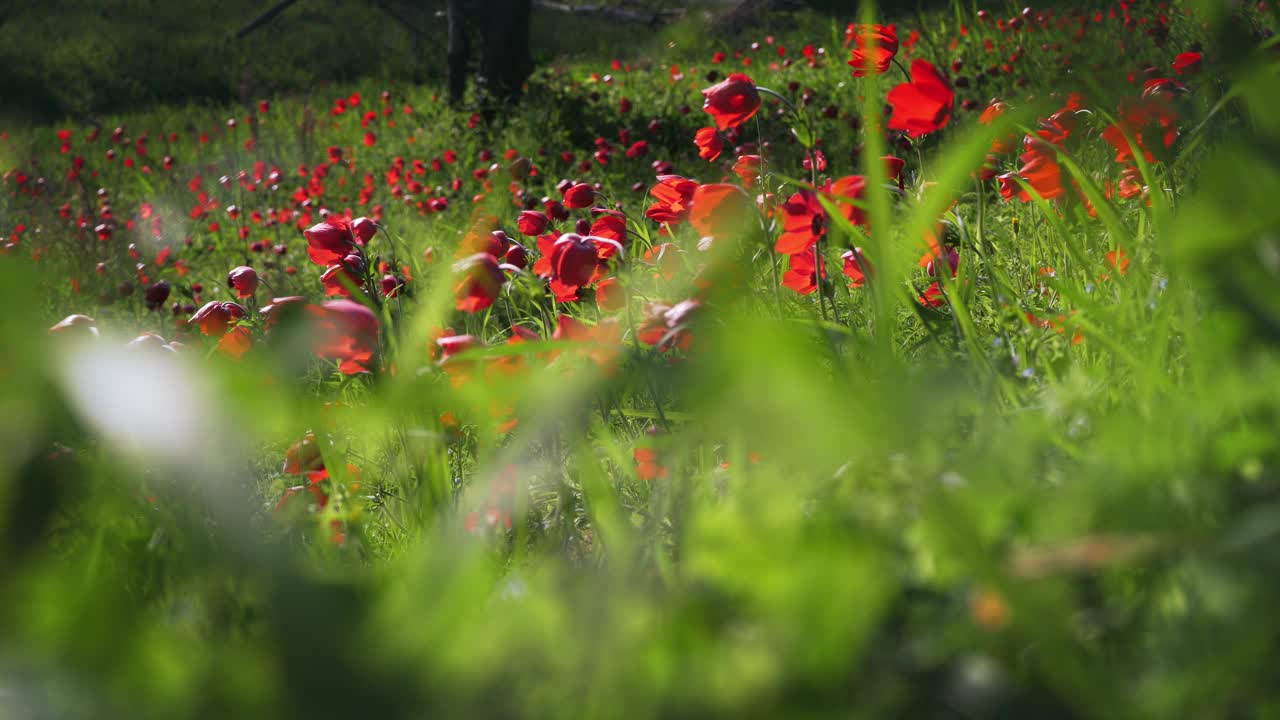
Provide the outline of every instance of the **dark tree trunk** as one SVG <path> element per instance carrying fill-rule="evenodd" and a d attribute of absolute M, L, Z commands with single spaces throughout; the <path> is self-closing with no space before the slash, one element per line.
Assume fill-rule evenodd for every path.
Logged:
<path fill-rule="evenodd" d="M 456 105 L 461 103 L 465 94 L 467 73 L 470 56 L 470 38 L 475 22 L 473 6 L 478 0 L 448 0 L 447 18 L 448 36 L 447 63 L 447 88 L 450 101 Z"/>
<path fill-rule="evenodd" d="M 481 4 L 486 6 L 486 15 L 482 18 L 480 76 L 487 93 L 496 99 L 506 100 L 518 95 L 524 82 L 533 72 L 533 62 L 530 47 L 530 27 L 532 0 L 489 0 Z"/>
<path fill-rule="evenodd" d="M 534 67 L 530 47 L 530 27 L 532 0 L 448 0 L 448 53 L 447 86 L 450 101 L 457 105 L 463 100 L 473 45 L 478 41 L 479 55 L 477 78 L 479 93 L 486 100 L 508 101 L 519 94 L 523 84 L 532 73 Z"/>

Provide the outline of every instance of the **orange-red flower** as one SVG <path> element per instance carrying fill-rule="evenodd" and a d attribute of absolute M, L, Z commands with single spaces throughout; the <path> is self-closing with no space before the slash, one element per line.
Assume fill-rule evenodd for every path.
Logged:
<path fill-rule="evenodd" d="M 741 179 L 744 186 L 749 187 L 753 185 L 759 177 L 761 171 L 762 159 L 760 155 L 750 154 L 745 154 L 738 157 L 732 169 Z"/>
<path fill-rule="evenodd" d="M 752 79 L 743 73 L 731 73 L 728 78 L 702 91 L 705 99 L 703 109 L 711 116 L 720 130 L 726 130 L 737 127 L 752 117 L 761 107 L 761 99 Z"/>
<path fill-rule="evenodd" d="M 873 269 L 871 264 L 864 254 L 862 248 L 854 248 L 842 254 L 843 266 L 842 272 L 851 279 L 850 288 L 862 288 L 870 276 Z"/>
<path fill-rule="evenodd" d="M 892 26 L 874 25 L 851 25 L 846 31 L 846 39 L 851 36 L 856 46 L 852 51 L 852 59 L 847 63 L 854 68 L 853 76 L 864 77 L 871 73 L 882 74 L 888 70 L 898 50 L 898 41 L 895 30 Z"/>
<path fill-rule="evenodd" d="M 748 231 L 756 214 L 754 203 L 739 186 L 730 184 L 706 184 L 697 187 L 692 196 L 692 209 L 689 217 L 690 223 L 702 237 L 725 238 L 737 236 Z"/>
<path fill-rule="evenodd" d="M 1000 194 L 1007 200 L 1012 200 L 1015 196 L 1023 202 L 1031 202 L 1032 196 L 1028 190 L 1018 184 L 1016 178 L 1020 177 L 1038 194 L 1046 200 L 1054 199 L 1065 194 L 1061 168 L 1056 161 L 1056 148 L 1040 140 L 1028 137 L 1025 144 L 1027 150 L 1020 157 L 1024 165 L 1015 173 L 1007 173 L 999 176 Z"/>
<path fill-rule="evenodd" d="M 318 306 L 312 305 L 307 308 L 315 320 L 316 333 L 314 351 L 318 358 L 340 360 L 339 370 L 345 374 L 355 374 L 369 371 L 378 346 L 380 324 L 373 311 L 357 302 L 343 299 L 326 302 Z"/>
<path fill-rule="evenodd" d="M 692 206 L 692 200 L 695 192 L 698 188 L 698 183 L 677 175 L 659 175 L 657 184 L 649 191 L 655 203 L 646 210 L 645 216 L 659 223 L 676 224 L 687 219 Z"/>
<path fill-rule="evenodd" d="M 349 225 L 343 220 L 336 219 L 323 221 L 303 232 L 308 242 L 308 254 L 314 263 L 324 266 L 336 263 L 356 250 L 356 243 Z"/>
<path fill-rule="evenodd" d="M 549 267 L 550 271 L 550 286 L 552 291 L 560 301 L 576 300 L 579 289 L 590 284 L 599 268 L 600 262 L 598 246 L 592 239 L 573 233 L 566 233 L 556 240 L 551 250 Z"/>
<path fill-rule="evenodd" d="M 699 150 L 699 157 L 709 161 L 717 159 L 721 154 L 725 145 L 724 138 L 715 127 L 706 127 L 700 129 L 696 132 L 694 141 Z"/>
<path fill-rule="evenodd" d="M 198 324 L 203 334 L 207 336 L 220 336 L 226 333 L 233 323 L 244 317 L 246 313 L 245 309 L 236 303 L 228 302 L 211 301 L 200 308 L 189 320 Z"/>
<path fill-rule="evenodd" d="M 818 286 L 818 276 L 815 272 L 814 253 L 810 251 L 804 251 L 790 255 L 789 262 L 789 268 L 783 277 L 783 285 L 802 295 L 811 294 Z M 825 258 L 819 257 L 822 278 L 826 278 Z"/>
<path fill-rule="evenodd" d="M 461 311 L 471 313 L 479 312 L 491 306 L 497 298 L 505 281 L 505 277 L 495 258 L 487 253 L 477 253 L 459 262 L 454 269 L 461 277 L 455 288 L 456 308 Z"/>
<path fill-rule="evenodd" d="M 933 64 L 921 59 L 915 59 L 911 66 L 911 82 L 898 85 L 889 92 L 887 100 L 892 107 L 892 113 L 888 125 L 889 129 L 902 130 L 914 138 L 939 130 L 948 124 L 953 108 L 954 93 L 950 85 Z"/>
<path fill-rule="evenodd" d="M 802 188 L 781 205 L 783 232 L 775 243 L 775 252 L 791 255 L 810 249 L 818 240 L 826 235 L 829 217 L 816 192 L 807 188 Z M 867 221 L 865 211 L 853 204 L 865 195 L 865 177 L 855 175 L 842 178 L 822 189 L 821 193 L 834 200 L 846 219 L 856 225 L 865 225 Z"/>

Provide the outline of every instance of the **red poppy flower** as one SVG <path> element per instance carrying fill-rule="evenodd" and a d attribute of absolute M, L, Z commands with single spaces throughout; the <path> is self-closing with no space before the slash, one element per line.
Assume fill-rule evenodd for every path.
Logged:
<path fill-rule="evenodd" d="M 780 206 L 783 230 L 775 245 L 775 252 L 791 255 L 805 252 L 826 233 L 827 215 L 815 192 L 807 188 L 801 188 Z"/>
<path fill-rule="evenodd" d="M 326 266 L 339 262 L 346 256 L 355 251 L 356 244 L 348 224 L 342 220 L 326 220 L 304 231 L 304 235 L 308 242 L 308 256 L 317 264 Z"/>
<path fill-rule="evenodd" d="M 229 329 L 219 340 L 217 347 L 218 351 L 234 359 L 240 359 L 252 346 L 252 335 L 249 327 L 238 326 Z"/>
<path fill-rule="evenodd" d="M 941 307 L 946 304 L 946 300 L 945 295 L 939 283 L 935 282 L 928 287 L 924 293 L 917 298 L 917 302 L 923 306 L 935 308 Z"/>
<path fill-rule="evenodd" d="M 314 352 L 318 358 L 340 360 L 339 370 L 345 374 L 355 374 L 369 371 L 372 367 L 371 362 L 378 347 L 380 324 L 374 312 L 362 304 L 349 300 L 332 300 L 317 306 L 307 306 L 315 319 L 317 332 Z"/>
<path fill-rule="evenodd" d="M 660 223 L 676 224 L 687 219 L 691 209 L 694 194 L 698 187 L 698 183 L 677 175 L 660 175 L 657 183 L 650 192 L 655 202 L 645 213 L 646 217 Z"/>
<path fill-rule="evenodd" d="M 710 114 L 720 130 L 727 130 L 738 126 L 750 119 L 761 107 L 761 99 L 752 79 L 743 73 L 731 73 L 728 78 L 702 91 L 705 99 L 703 110 Z"/>
<path fill-rule="evenodd" d="M 518 228 L 520 233 L 529 236 L 536 236 L 543 233 L 549 223 L 549 219 L 546 214 L 540 211 L 532 210 L 527 210 L 520 213 L 518 220 Z"/>
<path fill-rule="evenodd" d="M 703 127 L 696 132 L 694 141 L 699 150 L 699 157 L 712 162 L 720 156 L 725 145 L 724 138 L 715 127 Z"/>
<path fill-rule="evenodd" d="M 741 179 L 744 185 L 748 187 L 752 186 L 760 176 L 762 161 L 761 155 L 747 154 L 738 156 L 732 169 Z"/>
<path fill-rule="evenodd" d="M 364 245 L 371 241 L 377 231 L 377 225 L 374 221 L 367 217 L 360 217 L 351 222 L 351 229 L 360 244 Z"/>
<path fill-rule="evenodd" d="M 611 211 L 602 211 L 590 226 L 590 236 L 594 239 L 612 241 L 610 242 L 597 242 L 599 256 L 601 260 L 607 260 L 613 257 L 620 249 L 626 245 L 627 239 L 625 215 Z"/>
<path fill-rule="evenodd" d="M 258 275 L 252 267 L 244 266 L 239 266 L 229 272 L 227 278 L 228 287 L 235 290 L 239 298 L 247 298 L 253 296 L 259 283 Z"/>
<path fill-rule="evenodd" d="M 461 311 L 471 313 L 479 312 L 491 306 L 497 298 L 506 279 L 495 258 L 487 253 L 477 253 L 459 262 L 453 269 L 462 276 L 455 288 L 456 308 Z"/>
<path fill-rule="evenodd" d="M 905 160 L 892 155 L 887 155 L 882 157 L 883 164 L 884 162 L 887 179 L 898 184 L 899 189 L 903 189 L 904 185 L 903 175 L 903 171 L 905 167 Z"/>
<path fill-rule="evenodd" d="M 792 254 L 789 259 L 789 269 L 784 274 L 782 284 L 787 287 L 802 295 L 810 294 L 816 290 L 818 285 L 818 280 L 815 272 L 814 253 L 807 251 Z M 825 258 L 820 257 L 821 265 L 821 274 L 824 280 L 827 276 L 825 265 Z"/>
<path fill-rule="evenodd" d="M 841 257 L 843 261 L 843 273 L 851 279 L 850 288 L 862 288 L 871 275 L 873 269 L 870 263 L 866 258 L 861 248 L 854 248 L 843 253 Z"/>
<path fill-rule="evenodd" d="M 286 459 L 281 473 L 291 475 L 301 475 L 307 472 L 318 471 L 324 467 L 321 451 L 317 444 L 315 435 L 308 431 L 301 440 L 292 444 L 286 451 Z"/>
<path fill-rule="evenodd" d="M 887 100 L 892 107 L 892 113 L 888 125 L 889 129 L 902 130 L 914 138 L 939 130 L 948 124 L 953 108 L 954 93 L 950 85 L 933 64 L 917 58 L 911 65 L 911 82 L 898 85 L 889 92 Z"/>
<path fill-rule="evenodd" d="M 780 208 L 783 218 L 783 231 L 775 245 L 775 252 L 791 255 L 810 249 L 827 231 L 829 218 L 816 192 L 807 188 L 802 188 L 790 197 Z M 851 201 L 859 201 L 865 193 L 865 176 L 845 176 L 821 191 L 834 200 L 846 218 L 855 225 L 865 225 L 867 221 L 865 212 Z M 840 197 L 852 202 L 843 202 Z"/>
<path fill-rule="evenodd" d="M 1185 52 L 1178 55 L 1172 63 L 1172 67 L 1178 75 L 1194 75 L 1199 72 L 1202 60 L 1202 54 L 1198 52 Z"/>
<path fill-rule="evenodd" d="M 623 308 L 626 304 L 626 293 L 615 276 L 600 281 L 597 285 L 596 292 L 596 300 L 598 308 L 603 312 L 612 312 Z"/>
<path fill-rule="evenodd" d="M 345 263 L 338 263 L 328 267 L 322 275 L 320 279 L 325 291 L 326 296 L 340 296 L 348 298 L 352 296 L 352 289 L 358 289 L 361 285 L 361 279 L 357 272 Z"/>
<path fill-rule="evenodd" d="M 226 333 L 228 329 L 233 323 L 246 315 L 245 309 L 236 303 L 228 302 L 211 301 L 203 306 L 190 318 L 189 322 L 194 322 L 199 325 L 203 334 L 207 336 L 220 336 Z"/>
<path fill-rule="evenodd" d="M 553 246 L 550 258 L 550 287 L 559 300 L 565 301 L 577 299 L 577 292 L 579 288 L 590 284 L 599 266 L 599 255 L 597 245 L 589 239 L 574 233 L 567 233 L 559 238 Z"/>
<path fill-rule="evenodd" d="M 1020 177 L 1046 201 L 1065 195 L 1061 168 L 1056 161 L 1056 149 L 1045 142 L 1028 137 L 1026 141 L 1026 151 L 1020 157 L 1024 165 L 1015 173 L 1007 173 L 996 178 L 1000 185 L 1000 193 L 1007 201 L 1017 197 L 1023 202 L 1031 202 L 1032 196 L 1026 189 L 1019 186 L 1015 178 Z"/>
<path fill-rule="evenodd" d="M 594 363 L 606 374 L 611 374 L 616 371 L 617 361 L 620 355 L 621 335 L 620 325 L 615 320 L 605 320 L 594 326 L 587 325 L 569 316 L 561 315 L 557 317 L 557 324 L 551 340 L 581 343 L 580 355 Z"/>
<path fill-rule="evenodd" d="M 1008 111 L 1008 106 L 1004 103 L 994 99 L 980 116 L 978 120 L 980 124 L 987 125 L 991 124 L 1002 115 Z M 1017 136 L 1011 133 L 1004 136 L 993 139 L 989 150 L 989 154 L 1004 154 L 1014 149 Z"/>
<path fill-rule="evenodd" d="M 167 300 L 171 292 L 171 285 L 166 281 L 160 280 L 148 287 L 145 293 L 144 300 L 146 305 L 149 310 L 156 310 Z"/>
<path fill-rule="evenodd" d="M 726 238 L 739 236 L 749 231 L 756 215 L 754 204 L 741 187 L 731 184 L 708 184 L 697 187 L 693 195 L 689 222 L 702 237 Z"/>
<path fill-rule="evenodd" d="M 272 299 L 270 303 L 259 310 L 259 314 L 264 318 L 264 329 L 268 332 L 281 322 L 288 322 L 292 319 L 298 317 L 307 304 L 305 296 L 287 296 Z"/>
<path fill-rule="evenodd" d="M 652 448 L 636 448 L 633 452 L 637 474 L 642 480 L 667 479 L 671 470 L 660 462 L 657 451 Z"/>
<path fill-rule="evenodd" d="M 869 69 L 876 74 L 883 74 L 888 70 L 898 49 L 898 40 L 893 26 L 873 25 L 851 25 L 846 31 L 846 37 L 851 36 L 856 45 L 852 52 L 852 58 L 848 64 L 854 68 L 853 73 L 854 77 L 864 77 L 870 74 Z"/>
<path fill-rule="evenodd" d="M 1116 250 L 1107 252 L 1105 258 L 1108 265 L 1118 270 L 1121 275 L 1125 275 L 1130 264 L 1130 260 L 1126 251 L 1121 247 Z"/>
<path fill-rule="evenodd" d="M 589 207 L 595 201 L 595 191 L 592 186 L 581 182 L 571 184 L 563 190 L 564 204 L 567 208 L 579 209 Z"/>

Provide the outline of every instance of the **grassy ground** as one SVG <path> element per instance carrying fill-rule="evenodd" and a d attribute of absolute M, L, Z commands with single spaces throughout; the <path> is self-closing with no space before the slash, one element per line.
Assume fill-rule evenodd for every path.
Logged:
<path fill-rule="evenodd" d="M 521 104 L 482 115 L 445 106 L 435 85 L 409 83 L 398 70 L 241 104 L 163 105 L 102 117 L 100 131 L 73 121 L 7 130 L 2 140 L 0 378 L 0 717 L 445 716 L 520 717 L 1268 717 L 1280 707 L 1274 684 L 1280 393 L 1280 305 L 1274 300 L 1280 115 L 1273 10 L 1177 4 L 1097 11 L 977 12 L 968 6 L 897 17 L 898 62 L 881 75 L 852 78 L 844 19 L 790 15 L 731 45 L 690 21 L 587 61 L 568 58 L 538 72 Z M 571 293 L 562 288 L 575 266 L 517 220 L 563 195 L 562 179 L 596 184 L 588 203 L 544 231 L 609 235 L 609 209 L 623 214 L 621 246 Z M 920 59 L 938 67 L 956 92 L 949 119 L 914 138 L 876 130 L 887 98 Z M 698 92 L 739 71 L 768 91 L 715 160 L 699 159 L 693 136 L 711 122 Z M 331 281 L 303 231 L 326 219 L 374 217 L 379 231 L 365 245 L 344 247 L 351 286 Z M 691 219 L 648 220 L 656 174 L 696 178 Z M 496 227 L 526 249 L 528 268 L 501 267 L 491 286 L 475 268 Z M 832 190 L 801 216 L 803 189 L 858 175 L 866 188 L 852 206 Z M 205 303 L 238 302 L 245 318 L 229 326 L 189 320 Z M 227 274 L 251 266 L 259 286 L 239 298 Z M 818 238 L 798 253 L 777 252 L 784 230 Z M 761 155 L 759 178 L 734 172 L 736 157 Z M 70 312 L 92 317 L 65 331 L 47 331 Z M 994 97 L 1009 109 L 992 123 L 978 121 Z M 901 183 L 886 175 L 887 154 L 903 160 Z M 322 304 L 345 292 L 367 311 Z M 1191 50 L 1202 53 L 1198 71 L 1172 63 Z"/>

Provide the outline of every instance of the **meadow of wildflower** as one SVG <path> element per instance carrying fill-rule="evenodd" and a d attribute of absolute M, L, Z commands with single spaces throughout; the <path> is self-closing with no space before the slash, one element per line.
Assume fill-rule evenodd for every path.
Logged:
<path fill-rule="evenodd" d="M 1280 624 L 1270 620 L 1280 596 L 1280 73 L 1275 4 L 1180 0 L 1022 6 L 958 1 L 913 13 L 864 5 L 840 16 L 789 11 L 727 35 L 697 13 L 603 57 L 546 59 L 515 102 L 448 102 L 440 84 L 383 73 L 266 94 L 249 102 L 173 100 L 0 128 L 0 718 L 465 717 L 1267 718 L 1280 716 Z"/>

